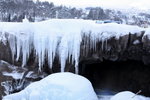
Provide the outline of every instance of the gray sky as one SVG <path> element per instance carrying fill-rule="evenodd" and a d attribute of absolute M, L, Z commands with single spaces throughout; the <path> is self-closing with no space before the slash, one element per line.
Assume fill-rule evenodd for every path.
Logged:
<path fill-rule="evenodd" d="M 144 10 L 146 9 L 150 9 L 150 0 L 40 0 L 43 1 L 47 1 L 52 2 L 57 5 L 62 5 L 71 6 L 80 7 L 99 6 L 109 8 L 119 8 L 123 9 L 130 8 L 134 7 L 137 8 Z"/>

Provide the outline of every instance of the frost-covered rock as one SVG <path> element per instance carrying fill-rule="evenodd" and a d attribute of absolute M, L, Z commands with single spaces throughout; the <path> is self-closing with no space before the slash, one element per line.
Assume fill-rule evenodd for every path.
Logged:
<path fill-rule="evenodd" d="M 129 91 L 123 91 L 125 92 L 121 92 L 112 97 L 110 100 L 150 100 L 150 98 L 148 98 L 143 96 L 137 95 Z"/>
<path fill-rule="evenodd" d="M 4 97 L 3 100 L 98 100 L 98 99 L 94 91 L 90 82 L 85 78 L 81 76 L 75 74 L 69 73 L 55 73 L 57 74 L 52 74 L 38 82 L 32 83 L 26 88 L 20 92 L 18 93 L 12 94 Z"/>
<path fill-rule="evenodd" d="M 29 85 L 29 83 L 39 80 L 45 77 L 46 76 L 48 75 L 45 73 L 40 73 L 39 74 L 38 69 L 33 68 L 32 70 L 31 68 L 29 69 L 20 67 L 9 64 L 9 63 L 2 60 L 0 60 L 0 86 L 1 84 L 0 89 L 0 100 L 1 100 L 3 95 L 7 95 L 13 93 L 17 91 L 19 91 L 23 89 L 28 85 Z"/>

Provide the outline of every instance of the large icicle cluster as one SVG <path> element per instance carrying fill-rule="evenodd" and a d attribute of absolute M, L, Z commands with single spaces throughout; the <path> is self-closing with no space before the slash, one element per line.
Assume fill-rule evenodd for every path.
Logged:
<path fill-rule="evenodd" d="M 114 37 L 119 38 L 119 37 L 129 33 L 134 33 L 142 31 L 144 29 L 138 28 L 140 27 L 134 26 L 123 25 L 113 23 L 107 24 L 97 24 L 93 21 L 86 20 L 70 19 L 52 19 L 50 20 L 41 22 L 29 23 L 31 22 L 15 23 L 7 23 L 1 22 L 0 25 L 0 41 L 5 42 L 7 37 L 11 50 L 13 59 L 17 61 L 21 56 L 22 58 L 22 66 L 25 66 L 28 60 L 32 50 L 33 52 L 34 50 L 36 57 L 38 58 L 39 68 L 40 71 L 42 67 L 45 62 L 45 58 L 49 59 L 48 60 L 49 67 L 51 68 L 56 54 L 60 55 L 59 56 L 60 61 L 61 65 L 61 70 L 63 73 L 65 66 L 67 58 L 68 59 L 74 63 L 75 63 L 76 73 L 78 70 L 78 64 L 80 53 L 80 46 L 82 39 L 83 34 L 89 36 L 90 33 L 91 43 L 93 45 L 93 49 L 96 45 L 96 41 L 105 41 L 111 37 Z"/>

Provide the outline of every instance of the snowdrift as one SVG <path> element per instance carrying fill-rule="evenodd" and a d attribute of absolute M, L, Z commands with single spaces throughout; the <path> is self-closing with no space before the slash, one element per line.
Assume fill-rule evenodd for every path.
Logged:
<path fill-rule="evenodd" d="M 107 46 L 107 40 L 112 37 L 115 37 L 117 40 L 120 37 L 130 33 L 131 34 L 139 33 L 140 35 L 140 32 L 146 30 L 139 27 L 120 24 L 111 23 L 107 24 L 96 24 L 94 21 L 77 19 L 52 19 L 47 21 L 31 23 L 30 22 L 16 23 L 9 23 L 1 22 L 0 25 L 0 40 L 3 44 L 7 44 L 7 40 L 8 41 L 11 51 L 13 61 L 17 61 L 22 58 L 22 67 L 26 66 L 26 65 L 31 53 L 34 52 L 35 58 L 38 62 L 39 70 L 41 70 L 45 62 L 45 59 L 47 59 L 49 68 L 53 68 L 54 57 L 58 56 L 60 64 L 61 64 L 61 71 L 64 72 L 66 61 L 73 64 L 76 72 L 78 72 L 78 65 L 80 56 L 81 44 L 82 43 L 84 50 L 87 50 L 87 46 L 85 45 L 89 44 L 88 48 L 95 50 L 95 49 L 97 45 L 96 44 L 101 41 L 102 43 L 101 47 L 103 50 L 104 46 L 104 42 Z M 90 38 L 90 40 L 85 38 L 88 37 Z"/>
<path fill-rule="evenodd" d="M 150 100 L 150 98 L 139 95 L 133 93 L 129 91 L 124 91 L 122 92 L 121 92 L 112 97 L 110 100 Z"/>
<path fill-rule="evenodd" d="M 23 90 L 21 92 L 5 96 L 3 99 L 4 100 L 98 100 L 98 99 L 94 91 L 91 83 L 85 78 L 81 76 L 75 74 L 69 73 L 55 73 L 57 74 L 52 74 L 41 80 L 37 82 L 32 83 L 27 87 Z"/>

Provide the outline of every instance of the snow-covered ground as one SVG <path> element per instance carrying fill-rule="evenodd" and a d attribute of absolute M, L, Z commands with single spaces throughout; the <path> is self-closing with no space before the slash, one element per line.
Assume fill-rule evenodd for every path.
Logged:
<path fill-rule="evenodd" d="M 131 33 L 131 34 L 138 33 L 146 29 L 141 28 L 137 26 L 132 26 L 121 24 L 112 23 L 106 24 L 97 24 L 93 21 L 89 20 L 75 19 L 52 19 L 47 21 L 31 23 L 25 20 L 23 23 L 4 22 L 0 22 L 0 41 L 2 41 L 5 45 L 7 40 L 9 41 L 13 59 L 17 61 L 18 61 L 21 56 L 23 60 L 22 62 L 22 66 L 25 66 L 26 64 L 32 49 L 34 49 L 36 57 L 37 57 L 39 65 L 39 69 L 40 71 L 43 66 L 45 57 L 47 57 L 50 69 L 53 65 L 53 61 L 57 53 L 59 55 L 59 59 L 61 64 L 61 70 L 63 73 L 65 65 L 67 59 L 68 59 L 73 62 L 70 63 L 75 63 L 76 72 L 78 72 L 78 63 L 80 52 L 80 43 L 81 45 L 83 35 L 89 36 L 90 33 L 91 35 L 91 40 L 93 47 L 91 48 L 95 48 L 97 40 L 98 41 L 106 42 L 108 38 L 115 37 L 117 39 L 121 36 Z M 16 59 L 15 57 L 16 54 Z"/>
<path fill-rule="evenodd" d="M 69 73 L 55 73 L 57 74 L 52 74 L 38 82 L 31 83 L 27 88 L 18 93 L 12 94 L 4 97 L 3 100 L 98 100 L 97 96 L 92 87 L 92 83 L 91 85 L 90 81 L 83 77 L 75 74 Z"/>

